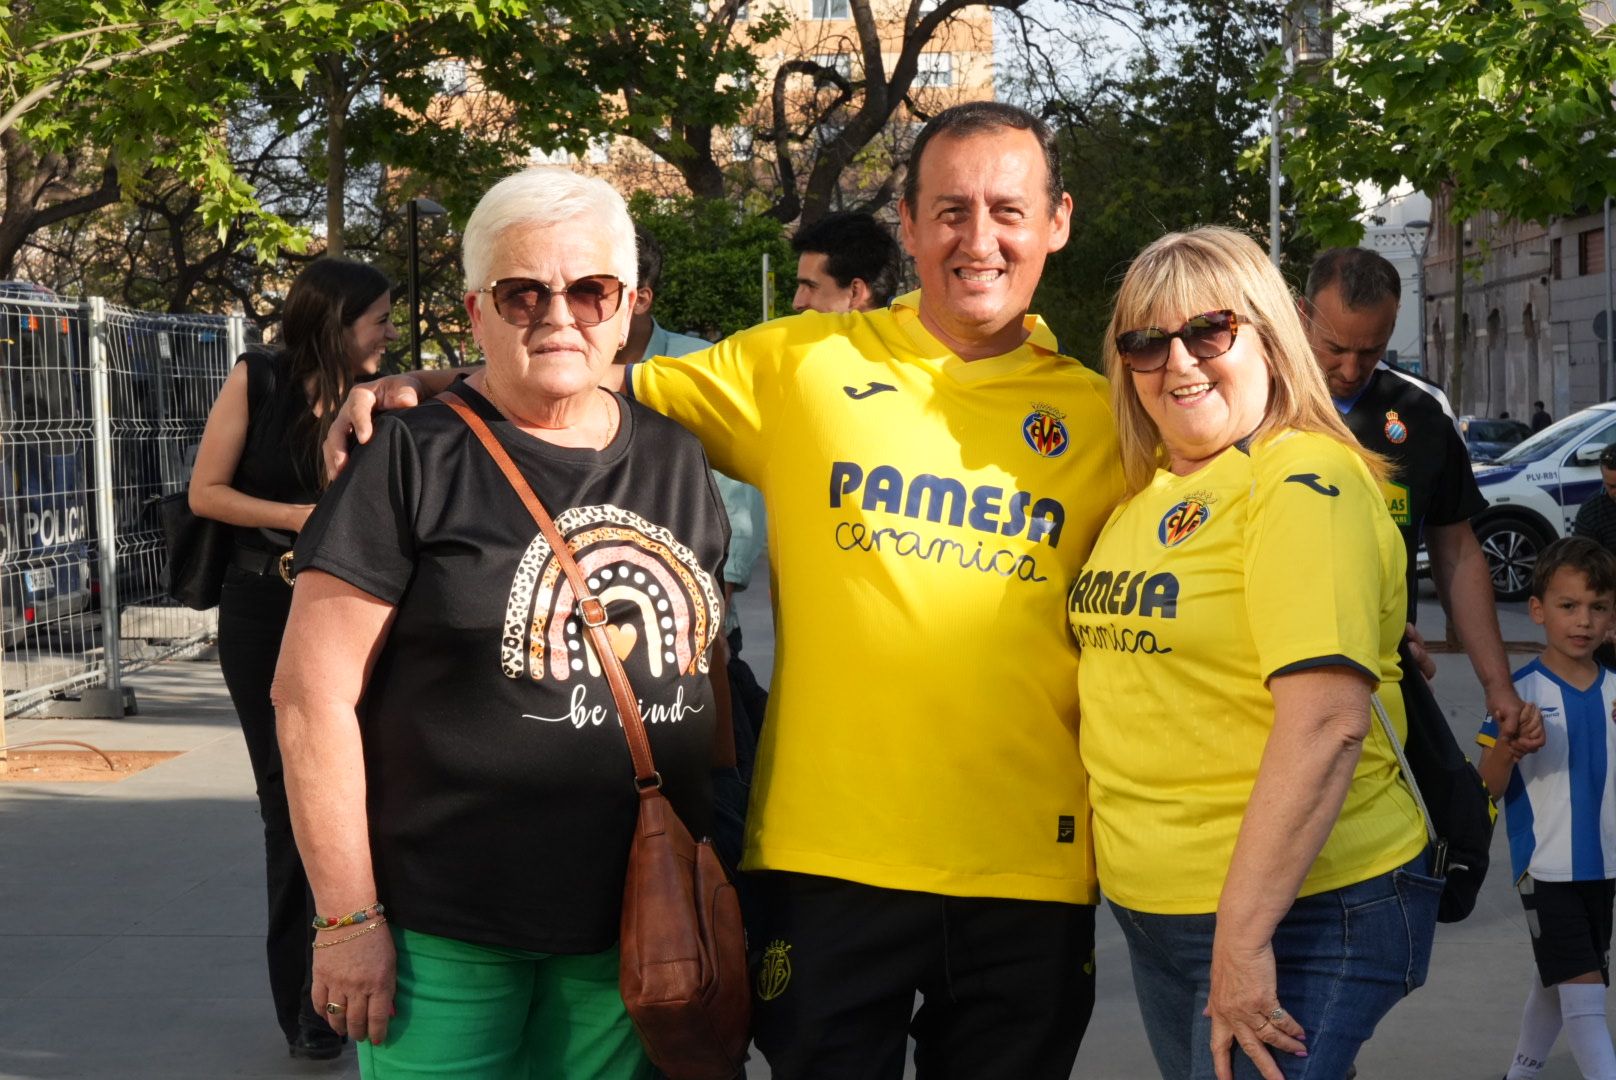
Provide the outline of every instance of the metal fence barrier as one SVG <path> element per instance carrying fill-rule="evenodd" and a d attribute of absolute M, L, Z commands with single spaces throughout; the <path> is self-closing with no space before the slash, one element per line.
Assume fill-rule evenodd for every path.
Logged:
<path fill-rule="evenodd" d="M 164 594 L 165 552 L 155 506 L 158 497 L 186 488 L 209 409 L 244 344 L 244 326 L 239 316 L 167 316 L 116 307 L 99 298 L 67 302 L 29 295 L 0 298 L 0 632 L 0 679 L 6 716 L 28 711 L 50 700 L 96 688 L 121 694 L 121 676 L 158 660 L 196 650 L 215 635 L 216 614 L 177 607 Z"/>

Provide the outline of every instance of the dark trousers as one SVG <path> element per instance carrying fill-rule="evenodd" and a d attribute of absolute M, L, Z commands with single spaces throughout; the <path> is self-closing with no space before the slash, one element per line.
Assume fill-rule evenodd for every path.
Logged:
<path fill-rule="evenodd" d="M 879 888 L 824 877 L 772 872 L 753 875 L 760 900 L 760 934 L 754 937 L 754 1036 L 777 1080 L 835 1077 L 839 1080 L 897 1080 L 903 1076 L 907 1037 L 914 1036 L 916 1072 L 921 1080 L 1065 1080 L 1070 1074 L 1094 1005 L 1094 906 L 991 898 L 962 898 Z M 924 1004 L 913 1011 L 917 992 Z"/>
<path fill-rule="evenodd" d="M 254 575 L 231 566 L 227 573 L 220 602 L 218 648 L 223 676 L 240 721 L 254 775 L 264 829 L 267 878 L 268 922 L 266 943 L 270 985 L 279 1024 L 290 1042 L 302 1029 L 329 1030 L 324 1018 L 314 1011 L 310 998 L 314 904 L 293 835 L 270 690 L 291 601 L 291 590 L 279 577 Z"/>

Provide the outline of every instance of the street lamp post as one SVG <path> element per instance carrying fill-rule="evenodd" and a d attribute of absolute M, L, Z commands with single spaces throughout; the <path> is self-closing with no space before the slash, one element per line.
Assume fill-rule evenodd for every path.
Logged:
<path fill-rule="evenodd" d="M 1271 103 L 1270 220 L 1269 253 L 1272 264 L 1277 268 L 1281 265 L 1281 128 L 1282 122 L 1281 97 L 1277 92 Z"/>
<path fill-rule="evenodd" d="M 1333 0 L 1293 0 L 1285 7 L 1283 45 L 1287 72 L 1320 65 L 1329 60 L 1333 53 Z M 1270 104 L 1271 149 L 1270 172 L 1270 259 L 1277 268 L 1281 262 L 1281 146 L 1283 126 L 1283 103 L 1281 93 L 1276 93 Z"/>
<path fill-rule="evenodd" d="M 1428 248 L 1431 224 L 1428 220 L 1417 219 L 1404 222 L 1404 238 L 1416 260 L 1417 280 L 1417 293 L 1416 308 L 1419 324 L 1418 351 L 1421 377 L 1429 379 L 1430 374 L 1427 368 L 1427 351 L 1424 307 L 1425 295 L 1425 258 Z"/>
<path fill-rule="evenodd" d="M 437 216 L 447 213 L 444 207 L 429 199 L 417 197 L 410 200 L 407 205 L 407 240 L 408 254 L 407 301 L 409 313 L 411 369 L 419 369 L 421 365 L 419 286 L 418 220 L 420 215 Z"/>

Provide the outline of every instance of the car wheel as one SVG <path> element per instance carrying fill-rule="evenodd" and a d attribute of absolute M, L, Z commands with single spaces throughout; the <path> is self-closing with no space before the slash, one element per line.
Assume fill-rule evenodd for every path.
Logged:
<path fill-rule="evenodd" d="M 1522 601 L 1530 595 L 1531 578 L 1538 556 L 1548 543 L 1538 528 L 1519 519 L 1506 517 L 1492 519 L 1476 528 L 1476 536 L 1485 557 L 1497 601 Z"/>

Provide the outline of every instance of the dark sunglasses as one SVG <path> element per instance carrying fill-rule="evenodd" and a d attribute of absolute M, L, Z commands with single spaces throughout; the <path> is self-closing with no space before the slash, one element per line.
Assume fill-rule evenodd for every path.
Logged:
<path fill-rule="evenodd" d="M 1232 348 L 1239 326 L 1238 316 L 1231 309 L 1203 313 L 1192 317 L 1177 331 L 1168 331 L 1154 326 L 1125 332 L 1115 339 L 1116 348 L 1127 366 L 1133 373 L 1149 373 L 1164 366 L 1170 354 L 1171 342 L 1174 338 L 1180 339 L 1191 356 L 1199 360 L 1212 359 L 1225 353 Z"/>
<path fill-rule="evenodd" d="M 549 310 L 555 290 L 547 283 L 527 278 L 505 278 L 476 291 L 491 295 L 496 312 L 510 325 L 524 329 L 542 320 Z M 567 284 L 562 291 L 573 319 L 581 326 L 593 326 L 610 319 L 619 309 L 624 288 L 623 282 L 613 275 L 599 274 L 580 278 Z"/>

